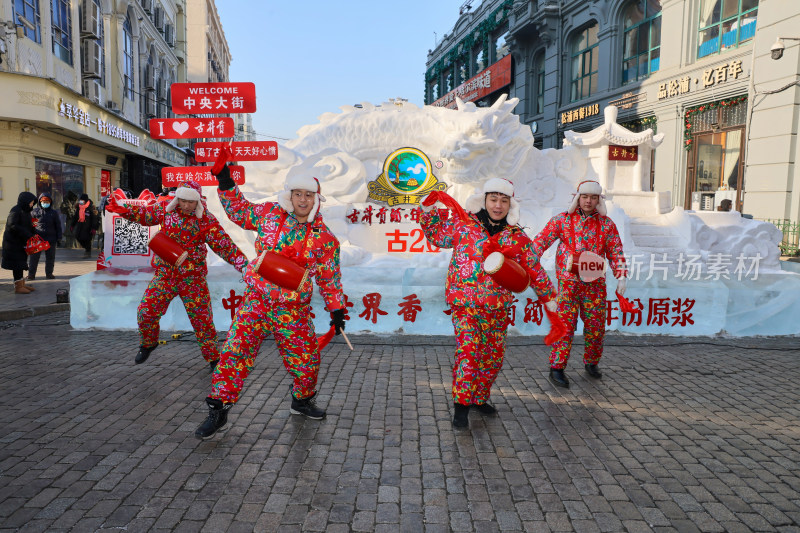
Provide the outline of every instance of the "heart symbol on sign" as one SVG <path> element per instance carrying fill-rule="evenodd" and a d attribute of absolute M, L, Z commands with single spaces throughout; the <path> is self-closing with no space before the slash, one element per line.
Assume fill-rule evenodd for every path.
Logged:
<path fill-rule="evenodd" d="M 172 129 L 180 135 L 182 135 L 188 130 L 189 126 L 188 122 L 184 121 L 182 122 L 177 122 L 172 124 Z"/>

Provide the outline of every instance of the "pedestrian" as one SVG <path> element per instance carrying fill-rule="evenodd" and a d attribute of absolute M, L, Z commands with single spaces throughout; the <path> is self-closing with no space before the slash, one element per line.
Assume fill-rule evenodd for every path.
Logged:
<path fill-rule="evenodd" d="M 48 193 L 42 193 L 39 197 L 39 205 L 34 208 L 32 212 L 32 216 L 36 221 L 35 225 L 41 232 L 42 238 L 51 245 L 45 252 L 45 273 L 47 279 L 54 279 L 54 267 L 57 243 L 61 241 L 62 235 L 62 227 L 60 215 L 52 206 L 52 200 Z M 28 280 L 34 280 L 36 275 L 40 258 L 42 252 L 37 252 L 29 256 L 29 269 Z"/>
<path fill-rule="evenodd" d="M 285 367 L 293 377 L 290 413 L 317 420 L 326 417 L 325 410 L 316 406 L 315 399 L 320 360 L 319 349 L 311 318 L 310 302 L 313 288 L 311 278 L 315 279 L 332 319 L 336 334 L 343 330 L 345 324 L 344 297 L 339 266 L 339 244 L 319 214 L 320 202 L 324 201 L 317 178 L 299 174 L 288 177 L 277 201 L 258 204 L 249 202 L 241 193 L 231 178 L 228 166 L 224 166 L 218 174 L 220 200 L 229 218 L 243 229 L 257 232 L 255 246 L 257 254 L 274 253 L 274 259 L 305 270 L 303 277 L 296 282 L 294 290 L 278 285 L 274 277 L 252 264 L 245 270 L 244 279 L 247 285 L 242 303 L 237 311 L 222 350 L 221 361 L 213 373 L 211 392 L 206 400 L 209 410 L 208 418 L 198 427 L 195 434 L 198 438 L 207 439 L 226 426 L 228 410 L 239 400 L 244 381 L 251 371 L 263 339 L 271 333 L 275 339 Z"/>
<path fill-rule="evenodd" d="M 10 209 L 3 235 L 2 248 L 2 258 L 0 266 L 4 269 L 13 271 L 14 290 L 15 294 L 28 294 L 36 289 L 25 283 L 24 272 L 28 267 L 27 254 L 25 250 L 26 244 L 31 237 L 41 233 L 35 227 L 32 221 L 31 213 L 36 202 L 36 196 L 29 192 L 21 192 L 18 197 L 17 204 Z"/>
<path fill-rule="evenodd" d="M 502 367 L 506 343 L 506 331 L 509 324 L 509 311 L 514 295 L 483 269 L 482 262 L 493 251 L 504 250 L 503 255 L 522 266 L 539 299 L 554 310 L 553 286 L 532 250 L 531 241 L 519 225 L 520 207 L 514 196 L 514 187 L 510 181 L 493 177 L 471 195 L 465 203 L 466 214 L 456 205 L 453 215 L 445 219 L 433 206 L 440 193 L 433 194 L 424 201 L 420 224 L 429 242 L 441 248 L 452 248 L 453 252 L 447 275 L 445 294 L 454 327 L 457 344 L 453 369 L 452 395 L 454 406 L 453 427 L 468 428 L 468 412 L 472 409 L 486 415 L 494 415 L 498 411 L 489 401 L 492 387 Z"/>
<path fill-rule="evenodd" d="M 142 206 L 124 206 L 118 203 L 114 194 L 110 195 L 105 210 L 118 214 L 127 219 L 146 226 L 161 225 L 160 231 L 178 256 L 187 253 L 183 260 L 172 261 L 153 254 L 155 273 L 145 292 L 137 311 L 137 319 L 140 335 L 140 346 L 134 362 L 138 364 L 144 363 L 157 347 L 160 329 L 159 322 L 175 297 L 180 297 L 193 328 L 202 354 L 212 371 L 220 359 L 213 319 L 210 296 L 206 277 L 208 272 L 206 262 L 208 244 L 214 252 L 241 272 L 247 263 L 246 257 L 223 229 L 219 222 L 206 208 L 200 185 L 193 181 L 186 181 L 177 190 L 176 195 L 169 204 L 155 202 Z"/>
<path fill-rule="evenodd" d="M 85 251 L 84 258 L 89 258 L 91 254 L 92 240 L 99 226 L 99 215 L 96 210 L 93 203 L 89 198 L 87 194 L 83 193 L 79 198 L 78 205 L 71 222 L 71 230 L 76 239 Z"/>
<path fill-rule="evenodd" d="M 580 183 L 568 210 L 553 217 L 534 240 L 534 252 L 540 257 L 558 238 L 559 242 L 556 255 L 556 270 L 558 282 L 558 313 L 568 329 L 567 334 L 551 346 L 549 377 L 552 383 L 560 387 L 569 388 L 569 381 L 564 370 L 568 362 L 579 313 L 584 325 L 584 364 L 587 375 L 598 380 L 603 375 L 598 366 L 602 355 L 606 316 L 606 285 L 604 273 L 581 272 L 581 257 L 586 251 L 597 256 L 584 255 L 584 265 L 593 257 L 603 263 L 607 257 L 614 276 L 618 279 L 617 294 L 624 295 L 627 273 L 621 240 L 616 226 L 608 215 L 602 192 L 602 186 L 596 181 L 588 180 Z"/>

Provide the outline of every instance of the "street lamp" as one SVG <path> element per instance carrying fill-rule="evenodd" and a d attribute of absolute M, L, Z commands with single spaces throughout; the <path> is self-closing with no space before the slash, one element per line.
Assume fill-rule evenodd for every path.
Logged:
<path fill-rule="evenodd" d="M 778 60 L 782 58 L 785 47 L 784 40 L 800 41 L 800 38 L 782 37 L 778 37 L 775 42 L 770 48 L 771 54 L 771 58 L 774 60 Z"/>

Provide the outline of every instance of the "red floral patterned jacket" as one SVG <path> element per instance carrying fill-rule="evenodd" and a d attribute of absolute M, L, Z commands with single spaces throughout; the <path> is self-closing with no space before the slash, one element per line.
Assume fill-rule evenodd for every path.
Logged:
<path fill-rule="evenodd" d="M 161 230 L 189 253 L 186 260 L 177 268 L 154 254 L 152 264 L 157 270 L 170 271 L 179 275 L 207 275 L 206 258 L 207 254 L 206 243 L 219 256 L 241 272 L 248 259 L 227 234 L 214 216 L 205 209 L 202 218 L 198 219 L 195 215 L 185 215 L 177 208 L 168 214 L 165 210 L 166 205 L 162 203 L 155 203 L 144 206 L 126 206 L 128 213 L 125 218 L 145 226 L 161 225 Z"/>
<path fill-rule="evenodd" d="M 556 264 L 557 278 L 579 280 L 577 276 L 567 268 L 570 256 L 574 252 L 578 254 L 584 251 L 590 251 L 607 258 L 616 279 L 627 274 L 621 239 L 616 226 L 609 217 L 595 212 L 587 216 L 578 209 L 571 215 L 566 212 L 554 216 L 534 239 L 533 244 L 534 254 L 539 257 L 558 239 L 560 240 L 556 255 Z M 591 283 L 605 282 L 605 276 L 601 277 Z"/>
<path fill-rule="evenodd" d="M 554 292 L 553 286 L 544 270 L 539 264 L 537 255 L 533 253 L 530 239 L 519 226 L 507 226 L 503 231 L 491 238 L 477 218 L 471 213 L 467 221 L 452 216 L 448 219 L 442 219 L 439 210 L 435 209 L 421 215 L 420 224 L 428 240 L 440 248 L 453 248 L 452 258 L 449 266 L 446 285 L 446 300 L 449 306 L 484 307 L 494 308 L 509 307 L 514 297 L 513 293 L 497 284 L 483 269 L 484 248 L 491 240 L 495 240 L 500 248 L 510 248 L 516 250 L 512 258 L 528 271 L 534 274 L 531 278 L 531 285 L 542 301 L 547 301 L 553 298 Z"/>
<path fill-rule="evenodd" d="M 311 299 L 313 288 L 310 277 L 314 277 L 329 311 L 344 308 L 344 296 L 339 265 L 339 242 L 324 223 L 321 214 L 317 213 L 312 223 L 299 223 L 293 214 L 286 212 L 278 203 L 270 202 L 259 204 L 248 202 L 236 186 L 231 190 L 218 191 L 221 202 L 230 219 L 244 229 L 259 232 L 254 246 L 258 255 L 265 250 L 271 250 L 291 258 L 308 269 L 308 275 L 299 292 L 287 290 L 268 281 L 259 275 L 252 264 L 245 269 L 244 276 L 245 281 L 275 302 L 309 304 Z"/>

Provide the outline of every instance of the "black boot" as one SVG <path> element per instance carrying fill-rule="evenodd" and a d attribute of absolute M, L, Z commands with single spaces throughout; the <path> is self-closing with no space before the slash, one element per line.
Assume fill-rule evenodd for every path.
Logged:
<path fill-rule="evenodd" d="M 206 419 L 197 429 L 195 433 L 196 438 L 207 439 L 211 437 L 218 431 L 223 431 L 227 423 L 228 410 L 232 407 L 233 404 L 224 404 L 221 400 L 210 398 L 206 398 L 206 402 L 209 408 L 209 413 Z"/>
<path fill-rule="evenodd" d="M 599 379 L 602 377 L 602 373 L 599 369 L 597 364 L 585 364 L 585 368 L 590 377 L 597 379 Z"/>
<path fill-rule="evenodd" d="M 209 362 L 210 370 L 210 371 L 212 374 L 215 370 L 219 361 L 218 359 Z"/>
<path fill-rule="evenodd" d="M 452 424 L 454 428 L 468 428 L 468 415 L 470 407 L 471 406 L 454 403 L 454 415 L 453 419 Z"/>
<path fill-rule="evenodd" d="M 135 358 L 135 364 L 140 364 L 145 362 L 148 358 L 152 352 L 154 350 L 158 347 L 158 343 L 154 345 L 149 347 L 145 346 L 141 346 Z"/>
<path fill-rule="evenodd" d="M 565 374 L 563 369 L 551 368 L 549 376 L 551 382 L 557 386 L 565 388 L 569 388 L 569 381 Z"/>
<path fill-rule="evenodd" d="M 302 415 L 309 419 L 320 420 L 325 418 L 326 414 L 325 410 L 317 407 L 314 398 L 316 393 L 307 398 L 299 400 L 292 396 L 292 401 L 290 409 L 291 414 Z"/>
<path fill-rule="evenodd" d="M 492 416 L 497 414 L 497 409 L 493 406 L 487 402 L 482 404 L 472 404 L 471 407 L 483 415 Z"/>

